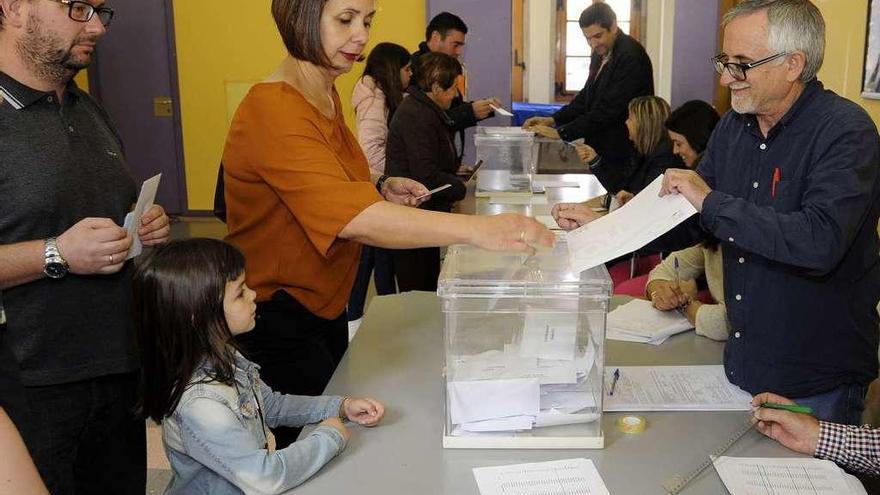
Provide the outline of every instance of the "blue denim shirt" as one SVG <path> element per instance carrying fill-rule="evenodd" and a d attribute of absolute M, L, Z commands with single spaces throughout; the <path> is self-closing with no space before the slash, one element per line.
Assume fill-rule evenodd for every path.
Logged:
<path fill-rule="evenodd" d="M 266 427 L 302 425 L 319 422 L 338 413 L 343 398 L 335 396 L 314 397 L 285 395 L 274 392 L 260 380 L 257 365 L 236 354 L 235 387 L 213 381 L 202 383 L 211 367 L 206 364 L 195 372 L 176 409 L 163 423 L 163 443 L 174 475 L 166 490 L 166 494 L 279 494 L 303 483 L 344 448 L 345 443 L 340 433 L 332 427 L 320 426 L 308 435 L 284 449 L 270 452 L 265 447 L 267 435 L 263 428 L 257 406 L 257 395 Z"/>
<path fill-rule="evenodd" d="M 877 228 L 880 211 L 880 137 L 873 121 L 861 107 L 823 88 L 819 81 L 808 82 L 802 94 L 779 122 L 763 137 L 754 115 L 727 114 L 716 127 L 697 170 L 713 190 L 705 199 L 698 223 L 723 245 L 724 295 L 732 333 L 725 346 L 724 363 L 729 380 L 752 393 L 771 391 L 790 397 L 808 397 L 848 384 L 866 384 L 878 376 L 878 317 L 876 308 L 880 294 L 880 263 Z M 683 245 L 693 245 L 694 237 Z"/>

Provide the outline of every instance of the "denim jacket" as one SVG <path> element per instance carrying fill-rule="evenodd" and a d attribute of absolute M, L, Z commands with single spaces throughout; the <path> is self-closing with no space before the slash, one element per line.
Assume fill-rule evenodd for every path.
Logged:
<path fill-rule="evenodd" d="M 163 423 L 163 444 L 173 471 L 173 477 L 166 489 L 166 494 L 279 494 L 303 483 L 344 448 L 344 439 L 338 431 L 328 426 L 319 426 L 307 436 L 283 449 L 269 452 L 266 446 L 267 437 L 259 412 L 261 408 L 266 427 L 285 426 L 300 426 L 337 415 L 342 401 L 339 396 L 322 396 L 316 397 L 285 395 L 274 392 L 259 379 L 258 366 L 236 353 L 235 387 L 213 381 L 203 382 L 212 366 L 205 364 L 196 371 L 175 410 Z"/>

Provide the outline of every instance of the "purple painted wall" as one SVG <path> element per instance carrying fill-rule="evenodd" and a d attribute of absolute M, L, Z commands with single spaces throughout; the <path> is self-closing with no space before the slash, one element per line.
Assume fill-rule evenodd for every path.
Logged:
<path fill-rule="evenodd" d="M 673 109 L 689 100 L 699 99 L 712 103 L 715 91 L 716 75 L 709 61 L 718 51 L 717 43 L 718 29 L 718 2 L 702 0 L 676 0 L 675 26 L 673 42 L 673 64 L 671 98 L 671 105 Z"/>
<path fill-rule="evenodd" d="M 506 108 L 510 110 L 511 84 L 511 48 L 512 44 L 511 13 L 511 0 L 426 0 L 427 24 L 433 16 L 444 11 L 455 14 L 462 18 L 468 27 L 466 46 L 462 60 L 467 67 L 469 91 L 468 98 L 472 100 L 492 96 L 500 98 Z M 473 128 L 467 134 L 466 153 L 464 159 L 464 163 L 474 163 Z M 482 121 L 480 125 L 510 125 L 510 117 L 496 117 Z"/>

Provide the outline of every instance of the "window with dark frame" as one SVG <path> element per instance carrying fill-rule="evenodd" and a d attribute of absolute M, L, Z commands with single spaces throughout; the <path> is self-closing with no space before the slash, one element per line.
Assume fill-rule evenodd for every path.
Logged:
<path fill-rule="evenodd" d="M 570 101 L 585 85 L 589 72 L 591 50 L 584 37 L 578 21 L 581 14 L 590 4 L 602 1 L 609 4 L 616 13 L 619 30 L 640 40 L 642 12 L 641 0 L 557 0 L 556 10 L 557 30 L 556 53 L 555 92 L 556 100 L 562 102 Z"/>

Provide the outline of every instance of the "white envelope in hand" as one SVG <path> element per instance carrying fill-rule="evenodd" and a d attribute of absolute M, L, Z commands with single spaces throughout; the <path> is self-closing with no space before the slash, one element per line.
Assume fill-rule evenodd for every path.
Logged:
<path fill-rule="evenodd" d="M 499 380 L 452 381 L 447 383 L 447 391 L 449 399 L 451 423 L 460 424 L 512 416 L 535 416 L 539 413 L 540 399 L 540 387 L 538 379 L 507 379 Z"/>

